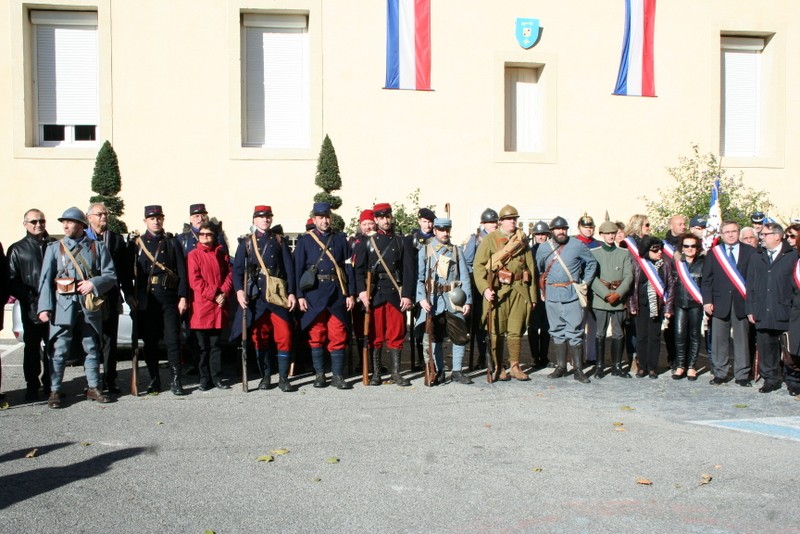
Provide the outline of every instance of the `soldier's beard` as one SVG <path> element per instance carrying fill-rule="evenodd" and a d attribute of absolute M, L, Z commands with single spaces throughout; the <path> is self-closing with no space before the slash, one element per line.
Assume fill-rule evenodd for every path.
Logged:
<path fill-rule="evenodd" d="M 565 235 L 560 235 L 554 236 L 554 240 L 560 245 L 564 244 L 568 241 L 569 237 L 568 235 L 564 234 Z"/>

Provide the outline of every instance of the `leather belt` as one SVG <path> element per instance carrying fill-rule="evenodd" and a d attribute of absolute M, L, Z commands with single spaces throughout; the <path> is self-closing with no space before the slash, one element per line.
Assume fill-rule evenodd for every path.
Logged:
<path fill-rule="evenodd" d="M 619 287 L 623 280 L 608 281 L 601 279 L 600 278 L 601 283 L 603 283 L 607 288 L 611 290 L 615 290 Z"/>
<path fill-rule="evenodd" d="M 334 275 L 329 274 L 327 275 L 317 275 L 317 279 L 321 281 L 337 281 L 337 277 Z"/>
<path fill-rule="evenodd" d="M 569 286 L 573 284 L 573 282 L 566 282 L 562 283 L 548 283 L 549 286 L 556 287 L 565 287 Z"/>
<path fill-rule="evenodd" d="M 436 284 L 435 289 L 435 293 L 438 294 L 442 294 L 451 291 L 452 287 L 450 284 L 442 285 Z"/>

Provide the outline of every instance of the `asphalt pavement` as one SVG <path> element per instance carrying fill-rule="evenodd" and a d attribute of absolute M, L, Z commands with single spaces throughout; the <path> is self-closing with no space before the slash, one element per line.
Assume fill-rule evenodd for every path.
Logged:
<path fill-rule="evenodd" d="M 800 450 L 800 402 L 783 390 L 767 394 L 732 384 L 710 387 L 706 373 L 695 382 L 671 380 L 667 371 L 658 380 L 607 376 L 583 385 L 569 377 L 548 380 L 549 369 L 533 372 L 531 381 L 488 384 L 479 372 L 473 385 L 448 384 L 427 389 L 415 373 L 412 387 L 363 387 L 356 376 L 354 390 L 314 389 L 311 376 L 295 377 L 299 392 L 257 391 L 257 377 L 251 377 L 249 394 L 235 384 L 232 390 L 199 392 L 194 381 L 186 380 L 190 395 L 120 396 L 115 403 L 103 405 L 85 400 L 83 368 L 67 368 L 65 408 L 49 410 L 44 401 L 25 403 L 21 343 L 0 343 L 7 407 L 0 411 L 0 532 L 232 533 L 237 532 L 775 532 L 800 533 L 800 513 L 795 498 L 800 476 L 796 458 Z M 130 362 L 119 364 L 125 394 Z M 230 360 L 229 381 L 237 380 Z"/>

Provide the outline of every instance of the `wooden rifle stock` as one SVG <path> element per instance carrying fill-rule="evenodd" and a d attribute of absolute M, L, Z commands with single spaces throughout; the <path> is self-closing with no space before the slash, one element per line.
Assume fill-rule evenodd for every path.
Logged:
<path fill-rule="evenodd" d="M 362 352 L 362 384 L 366 386 L 369 384 L 369 329 L 371 317 L 371 296 L 372 272 L 368 270 L 366 282 L 367 304 L 365 308 L 364 328 L 364 332 Z M 372 372 L 380 372 L 380 370 L 375 370 Z"/>
<path fill-rule="evenodd" d="M 130 389 L 131 396 L 138 396 L 138 358 L 139 354 L 138 333 L 138 324 L 137 309 L 129 309 L 131 320 L 131 332 L 132 354 L 131 366 Z M 130 300 L 136 304 L 138 287 L 137 280 L 138 270 L 137 268 L 136 255 L 134 252 L 133 261 L 134 259 L 133 272 L 133 293 L 134 297 Z M 130 245 L 132 237 L 138 237 L 138 233 L 133 233 L 128 235 L 128 242 Z M 139 308 L 135 304 L 134 308 Z"/>
<path fill-rule="evenodd" d="M 495 369 L 497 368 L 496 354 L 492 342 L 492 335 L 494 316 L 494 300 L 492 301 L 487 301 L 487 305 L 489 306 L 487 314 L 487 325 L 486 329 L 487 333 L 487 337 L 486 337 L 488 353 L 486 357 L 487 371 L 487 383 L 491 384 L 494 380 Z M 491 269 L 491 264 L 487 270 L 487 280 L 489 289 L 493 291 L 494 289 L 494 280 L 495 274 Z"/>
<path fill-rule="evenodd" d="M 247 330 L 246 319 L 247 309 L 246 307 L 241 310 L 242 317 L 241 351 L 242 379 L 242 388 L 243 392 L 248 393 L 249 391 L 249 383 L 247 369 Z M 245 264 L 243 286 L 245 297 L 245 299 L 247 294 L 248 274 L 247 266 Z"/>

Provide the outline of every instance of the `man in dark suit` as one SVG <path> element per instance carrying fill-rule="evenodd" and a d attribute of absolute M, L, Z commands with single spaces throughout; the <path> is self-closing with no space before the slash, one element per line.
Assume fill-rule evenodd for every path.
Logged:
<path fill-rule="evenodd" d="M 756 341 L 759 353 L 759 371 L 764 380 L 764 385 L 758 390 L 762 393 L 767 393 L 781 389 L 782 373 L 780 366 L 781 352 L 780 336 L 789 329 L 791 309 L 794 268 L 798 258 L 797 253 L 789 244 L 783 241 L 784 231 L 778 223 L 765 223 L 759 235 L 762 246 L 750 261 L 747 274 L 747 294 L 745 306 L 748 319 L 756 327 Z"/>
<path fill-rule="evenodd" d="M 130 306 L 130 300 L 133 296 L 132 271 L 131 267 L 133 262 L 124 239 L 121 235 L 108 229 L 109 211 L 103 203 L 92 203 L 87 211 L 87 217 L 89 225 L 86 232 L 89 237 L 105 244 L 111 256 L 117 276 L 117 286 L 105 295 L 107 310 L 102 325 L 102 337 L 103 377 L 101 390 L 116 394 L 120 393 L 120 388 L 116 385 L 117 373 L 117 337 L 119 326 L 119 315 L 122 311 L 122 298 L 120 290 L 124 292 Z"/>
<path fill-rule="evenodd" d="M 705 312 L 711 316 L 712 344 L 711 366 L 714 377 L 710 380 L 710 385 L 720 385 L 725 382 L 730 366 L 729 358 L 731 335 L 733 339 L 734 365 L 734 378 L 737 385 L 750 388 L 751 357 L 748 340 L 748 322 L 745 311 L 745 278 L 750 260 L 755 253 L 755 249 L 739 242 L 739 225 L 733 221 L 724 221 L 721 226 L 722 241 L 709 250 L 703 269 L 701 289 Z"/>

